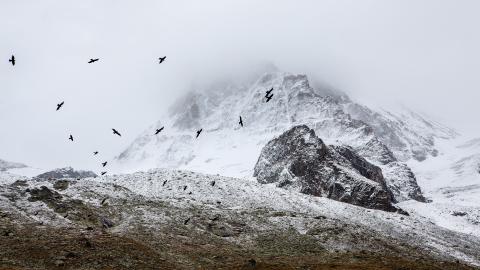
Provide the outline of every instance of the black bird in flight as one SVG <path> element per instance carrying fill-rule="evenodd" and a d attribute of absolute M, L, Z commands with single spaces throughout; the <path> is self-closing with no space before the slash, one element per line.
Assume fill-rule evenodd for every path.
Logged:
<path fill-rule="evenodd" d="M 272 93 L 270 96 L 266 96 L 267 100 L 266 98 L 266 102 L 268 102 L 272 99 L 273 95 Z"/>
<path fill-rule="evenodd" d="M 164 187 L 167 182 L 167 180 L 165 180 L 162 185 L 162 187 L 163 185 Z"/>
<path fill-rule="evenodd" d="M 101 172 L 101 174 L 102 176 L 106 174 L 108 172 L 104 171 L 106 172 Z"/>
<path fill-rule="evenodd" d="M 198 138 L 203 129 L 201 129 L 197 131 L 196 139 L 197 138 Z"/>
<path fill-rule="evenodd" d="M 69 141 L 70 139 L 73 143 L 74 140 L 72 135 L 70 135 L 69 137 Z"/>
<path fill-rule="evenodd" d="M 121 135 L 116 129 L 112 128 L 113 134 L 116 135 L 121 136 Z"/>
<path fill-rule="evenodd" d="M 159 134 L 164 128 L 164 127 L 159 128 L 161 129 L 156 129 L 155 135 Z"/>
<path fill-rule="evenodd" d="M 187 186 L 184 186 L 183 188 L 184 192 L 187 188 Z"/>
<path fill-rule="evenodd" d="M 243 127 L 243 123 L 241 115 L 239 118 L 240 118 L 239 123 L 241 126 L 242 127 Z"/>
<path fill-rule="evenodd" d="M 215 185 L 215 181 L 213 181 L 210 183 L 212 187 L 213 186 Z"/>
<path fill-rule="evenodd" d="M 14 66 L 16 61 L 15 62 L 15 58 L 13 54 L 11 57 L 11 59 L 9 59 L 9 62 L 13 63 L 12 64 L 12 66 Z"/>
<path fill-rule="evenodd" d="M 160 57 L 159 60 L 159 64 L 160 64 L 165 61 L 166 57 L 165 55 L 164 57 Z"/>
<path fill-rule="evenodd" d="M 190 220 L 190 218 L 189 218 L 184 221 L 184 225 L 188 225 L 187 224 Z"/>
<path fill-rule="evenodd" d="M 107 161 L 104 161 L 106 162 L 101 163 L 104 168 L 107 164 Z"/>
<path fill-rule="evenodd" d="M 273 90 L 273 86 L 270 90 L 266 91 L 266 93 L 265 97 L 268 97 Z"/>
<path fill-rule="evenodd" d="M 57 108 L 56 111 L 57 111 L 64 105 L 64 101 L 60 102 L 62 103 L 57 104 Z"/>
<path fill-rule="evenodd" d="M 96 59 L 90 59 L 88 63 L 93 63 L 99 60 L 98 58 Z"/>
<path fill-rule="evenodd" d="M 94 154 L 95 155 L 96 155 L 100 152 L 96 151 L 92 153 Z"/>
<path fill-rule="evenodd" d="M 104 198 L 101 202 L 101 206 L 102 205 L 105 203 L 108 198 Z"/>

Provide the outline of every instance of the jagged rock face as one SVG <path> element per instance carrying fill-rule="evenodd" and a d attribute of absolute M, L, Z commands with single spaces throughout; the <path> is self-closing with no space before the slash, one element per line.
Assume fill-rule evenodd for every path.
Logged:
<path fill-rule="evenodd" d="M 412 199 L 422 202 L 426 202 L 426 198 L 424 197 L 420 188 L 417 183 L 415 175 L 412 171 L 406 164 L 398 162 L 392 162 L 383 167 L 383 171 L 385 175 L 386 182 L 389 189 L 392 193 L 397 201 L 403 201 L 407 200 Z"/>
<path fill-rule="evenodd" d="M 314 131 L 305 125 L 294 127 L 268 143 L 263 149 L 254 170 L 254 175 L 260 183 L 276 183 L 280 187 L 297 190 L 303 193 L 317 196 L 321 196 L 369 208 L 379 209 L 387 211 L 394 211 L 398 210 L 392 205 L 393 198 L 387 187 L 380 168 L 370 163 L 355 153 L 351 148 L 339 146 L 327 147 L 321 139 L 317 137 Z"/>
<path fill-rule="evenodd" d="M 79 170 L 77 171 L 70 167 L 66 167 L 66 168 L 57 169 L 55 170 L 43 173 L 33 178 L 46 179 L 57 179 L 70 178 L 79 179 L 91 177 L 95 177 L 97 176 L 94 172 L 88 171 Z"/>

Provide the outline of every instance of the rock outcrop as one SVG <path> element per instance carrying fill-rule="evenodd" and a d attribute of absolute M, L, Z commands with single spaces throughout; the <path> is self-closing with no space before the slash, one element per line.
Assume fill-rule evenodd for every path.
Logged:
<path fill-rule="evenodd" d="M 65 168 L 55 169 L 55 170 L 43 173 L 33 178 L 42 179 L 67 179 L 65 178 L 79 179 L 91 177 L 96 177 L 97 175 L 93 172 L 91 171 L 75 170 L 71 167 L 67 167 Z"/>
<path fill-rule="evenodd" d="M 300 125 L 292 128 L 268 143 L 262 150 L 254 170 L 254 175 L 260 183 L 276 183 L 280 187 L 299 190 L 299 192 L 316 196 L 321 196 L 348 203 L 368 208 L 379 209 L 387 211 L 398 211 L 396 207 L 392 205 L 394 201 L 392 194 L 388 188 L 380 168 L 372 164 L 357 154 L 352 148 L 344 146 L 326 146 L 321 139 L 316 136 L 314 130 L 305 125 Z"/>

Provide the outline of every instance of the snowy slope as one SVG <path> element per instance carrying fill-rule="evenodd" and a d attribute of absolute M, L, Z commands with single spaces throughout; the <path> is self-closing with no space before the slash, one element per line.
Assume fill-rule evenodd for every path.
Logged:
<path fill-rule="evenodd" d="M 125 234 L 139 226 L 159 232 L 177 226 L 184 228 L 192 228 L 181 224 L 190 216 L 194 231 L 203 231 L 202 220 L 215 215 L 219 215 L 231 224 L 245 223 L 248 229 L 243 229 L 241 233 L 222 237 L 227 241 L 242 245 L 248 244 L 252 238 L 265 232 L 280 232 L 286 230 L 291 234 L 296 233 L 312 238 L 325 249 L 333 252 L 362 249 L 377 252 L 381 251 L 384 243 L 389 243 L 401 250 L 403 246 L 415 248 L 415 256 L 435 256 L 442 260 L 457 260 L 479 266 L 480 250 L 476 249 L 480 243 L 479 235 L 468 236 L 442 229 L 425 219 L 417 216 L 408 216 L 376 210 L 367 209 L 319 197 L 315 197 L 279 188 L 271 184 L 261 184 L 250 180 L 195 173 L 186 171 L 153 170 L 146 172 L 70 181 L 68 188 L 58 191 L 57 199 L 52 199 L 45 193 L 47 205 L 41 201 L 31 201 L 32 193 L 36 189 L 54 190 L 54 181 L 44 180 L 26 182 L 15 185 L 0 184 L 0 206 L 6 211 L 19 214 L 22 219 L 31 219 L 49 226 L 83 226 L 84 219 L 77 219 L 83 209 L 90 209 L 88 213 L 97 213 L 111 217 L 114 225 L 110 230 L 114 233 Z M 316 238 L 315 231 L 318 226 L 327 226 L 321 230 L 326 240 Z M 57 201 L 62 207 L 70 210 L 66 213 L 47 204 Z M 408 247 L 401 256 L 412 256 Z M 365 238 L 364 243 L 357 242 L 358 237 Z M 26 195 L 24 190 L 28 187 L 30 195 Z M 17 200 L 8 200 L 14 196 Z M 230 226 L 227 222 L 224 226 Z"/>
<path fill-rule="evenodd" d="M 429 218 L 437 224 L 447 228 L 460 231 L 471 234 L 477 234 L 480 230 L 480 175 L 479 171 L 480 163 L 480 140 L 476 139 L 465 142 L 460 138 L 454 141 L 448 140 L 439 140 L 437 144 L 440 150 L 439 156 L 434 158 L 427 158 L 424 162 L 410 161 L 409 165 L 416 174 L 418 182 L 427 198 L 433 202 L 427 204 L 421 204 L 411 201 L 400 204 L 404 209 L 412 211 Z"/>

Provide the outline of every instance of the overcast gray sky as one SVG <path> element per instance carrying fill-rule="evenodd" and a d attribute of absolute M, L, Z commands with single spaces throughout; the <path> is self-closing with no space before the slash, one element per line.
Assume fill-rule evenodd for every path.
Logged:
<path fill-rule="evenodd" d="M 92 168 L 99 165 L 89 154 L 95 150 L 102 151 L 102 159 L 110 159 L 119 153 L 147 126 L 158 120 L 165 108 L 195 81 L 213 78 L 219 74 L 243 73 L 263 61 L 270 61 L 284 71 L 309 74 L 347 92 L 353 98 L 365 103 L 384 105 L 399 102 L 426 113 L 470 136 L 480 136 L 480 129 L 476 118 L 479 114 L 480 66 L 480 0 L 425 0 L 395 1 L 384 0 L 280 1 L 150 1 L 90 0 L 74 1 L 6 0 L 0 2 L 0 80 L 0 158 L 23 162 L 37 167 L 48 168 L 71 165 L 77 168 Z M 14 53 L 19 61 L 13 69 L 6 60 Z M 60 113 L 55 113 L 55 104 L 63 100 L 66 104 Z M 112 126 L 125 135 L 119 138 L 111 135 Z M 159 66 L 156 58 L 167 54 L 167 61 Z M 97 64 L 87 65 L 88 58 L 101 58 Z M 77 141 L 74 145 L 66 140 L 71 132 Z"/>

